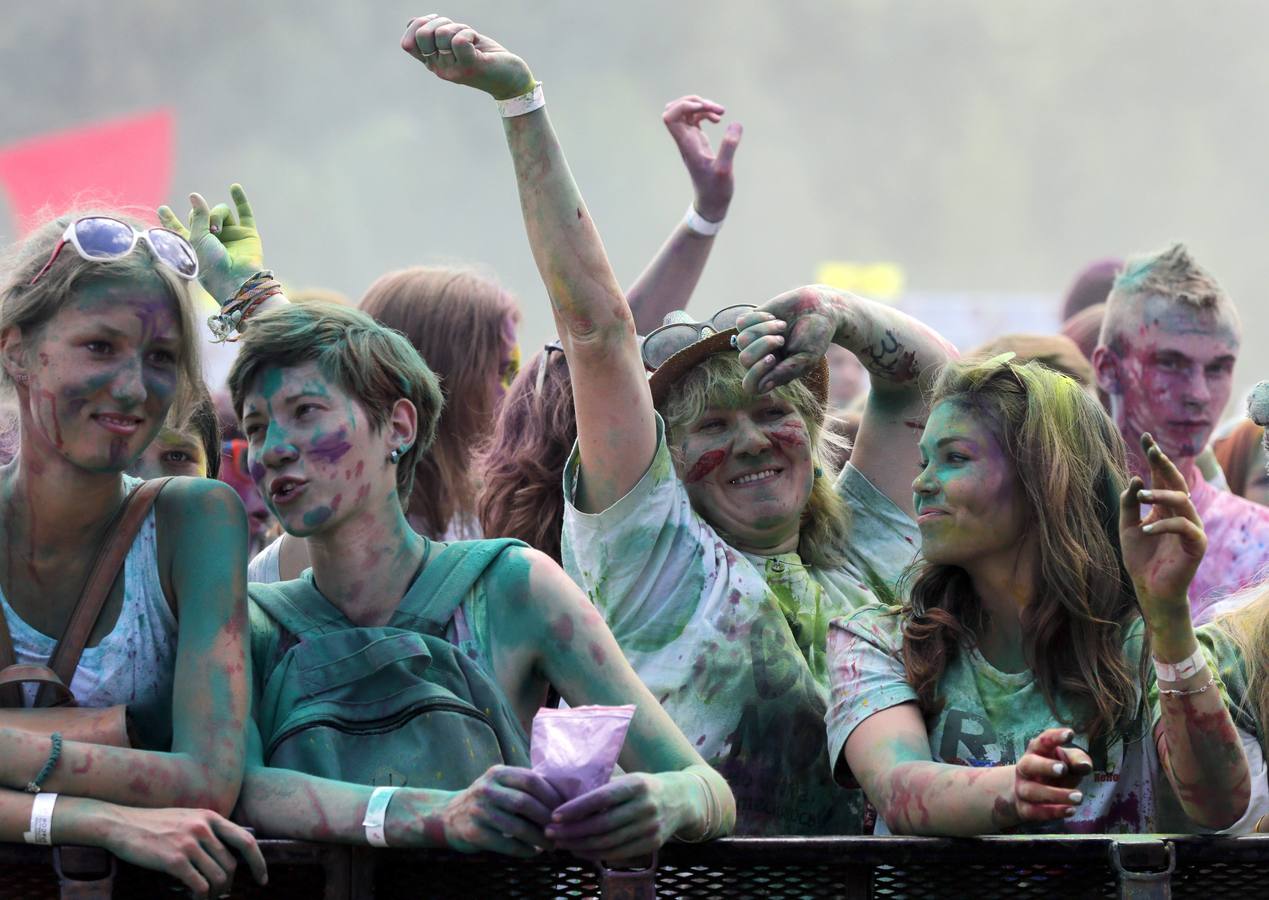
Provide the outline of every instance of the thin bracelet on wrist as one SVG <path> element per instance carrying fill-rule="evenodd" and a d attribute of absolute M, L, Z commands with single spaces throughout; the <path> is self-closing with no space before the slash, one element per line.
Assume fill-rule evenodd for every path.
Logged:
<path fill-rule="evenodd" d="M 43 793 L 43 784 L 52 773 L 60 757 L 63 743 L 63 736 L 58 732 L 52 732 L 51 737 L 51 745 L 50 752 L 42 768 L 32 781 L 28 782 L 25 788 L 26 792 L 33 794 Z"/>

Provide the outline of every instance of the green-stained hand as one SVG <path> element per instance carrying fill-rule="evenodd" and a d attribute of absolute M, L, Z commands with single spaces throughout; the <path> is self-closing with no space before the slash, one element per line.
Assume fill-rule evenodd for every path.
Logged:
<path fill-rule="evenodd" d="M 411 20 L 401 41 L 402 49 L 421 62 L 442 80 L 466 85 L 485 92 L 500 100 L 518 96 L 531 90 L 535 84 L 531 71 L 525 62 L 490 38 L 477 32 L 469 26 L 432 14 Z"/>
<path fill-rule="evenodd" d="M 542 776 L 530 769 L 499 765 L 490 768 L 468 788 L 457 793 L 440 813 L 446 844 L 453 849 L 466 853 L 490 851 L 523 857 L 533 856 L 548 843 L 542 831 L 552 811 L 561 801 L 559 794 Z"/>
<path fill-rule="evenodd" d="M 750 393 L 764 393 L 806 374 L 824 357 L 840 326 L 839 313 L 829 289 L 813 285 L 784 293 L 738 319 L 737 345 L 741 364 L 748 370 L 742 382 Z"/>
<path fill-rule="evenodd" d="M 210 295 L 223 306 L 246 280 L 264 268 L 262 244 L 250 203 L 241 185 L 235 184 L 229 188 L 234 207 L 222 203 L 212 208 L 200 194 L 190 194 L 191 209 L 188 229 L 170 208 L 164 205 L 158 209 L 158 215 L 163 226 L 184 235 L 197 252 L 200 269 L 199 280 Z"/>
<path fill-rule="evenodd" d="M 1132 580 L 1147 623 L 1155 628 L 1174 622 L 1189 621 L 1190 610 L 1187 594 L 1190 583 L 1205 553 L 1207 541 L 1200 519 L 1188 493 L 1188 485 L 1184 477 L 1149 434 L 1142 435 L 1142 447 L 1150 467 L 1151 489 L 1145 489 L 1141 477 L 1134 476 L 1121 497 L 1120 536 L 1124 564 Z M 1149 513 L 1143 520 L 1140 509 L 1142 502 L 1153 505 Z"/>
<path fill-rule="evenodd" d="M 558 847 L 586 859 L 624 860 L 642 856 L 658 849 L 688 821 L 684 790 L 674 790 L 670 780 L 683 777 L 680 773 L 664 774 L 631 773 L 619 777 L 600 787 L 559 806 L 554 812 L 545 833 Z"/>

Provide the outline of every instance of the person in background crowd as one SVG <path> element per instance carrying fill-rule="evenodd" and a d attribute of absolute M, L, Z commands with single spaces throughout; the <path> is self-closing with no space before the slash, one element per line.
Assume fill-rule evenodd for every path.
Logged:
<path fill-rule="evenodd" d="M 1104 302 L 1087 307 L 1064 321 L 1061 328 L 1061 334 L 1073 341 L 1090 364 L 1099 339 L 1102 323 L 1105 317 L 1106 306 Z M 1109 408 L 1109 399 L 1103 399 L 1103 405 Z"/>
<path fill-rule="evenodd" d="M 175 409 L 169 412 L 168 421 L 129 469 L 128 474 L 138 478 L 147 479 L 165 476 L 183 476 L 217 479 L 220 471 L 221 449 L 217 413 L 204 384 L 200 381 L 195 387 L 196 399 L 186 415 L 177 420 L 181 413 Z"/>
<path fill-rule="evenodd" d="M 834 344 L 829 347 L 826 356 L 829 368 L 829 411 L 831 415 L 842 416 L 853 408 L 862 411 L 862 399 L 866 396 L 869 385 L 868 371 L 854 354 L 844 348 Z"/>
<path fill-rule="evenodd" d="M 931 413 L 921 440 L 923 467 L 912 485 L 922 538 L 921 558 L 904 608 L 867 607 L 833 623 L 829 644 L 834 692 L 826 722 L 837 778 L 860 783 L 879 813 L 879 830 L 907 834 L 969 835 L 1010 830 L 1155 832 L 1155 771 L 1163 769 L 1191 819 L 1203 827 L 1226 828 L 1243 816 L 1250 803 L 1249 767 L 1214 673 L 1195 641 L 1186 589 L 1207 545 L 1183 478 L 1148 435 L 1141 440 L 1154 487 L 1126 477 L 1123 441 L 1101 407 L 1072 380 L 1040 366 L 1001 359 L 945 366 L 933 391 Z M 1153 688 L 1145 667 L 1153 653 L 1161 713 L 1146 696 Z M 1138 504 L 1154 504 L 1143 521 Z"/>
<path fill-rule="evenodd" d="M 1051 369 L 1074 379 L 1082 386 L 1090 390 L 1095 389 L 1095 379 L 1091 363 L 1071 339 L 1063 335 L 1021 334 L 1011 334 L 998 337 L 988 341 L 967 355 L 984 358 L 991 358 L 1007 352 L 1013 352 L 1019 364 L 1034 360 Z"/>
<path fill-rule="evenodd" d="M 1206 605 L 1253 582 L 1269 559 L 1269 509 L 1211 485 L 1198 472 L 1195 462 L 1205 448 L 1232 390 L 1232 373 L 1241 342 L 1241 325 L 1233 303 L 1213 277 L 1198 265 L 1184 245 L 1176 243 L 1162 251 L 1131 259 L 1114 284 L 1093 361 L 1100 387 L 1110 398 L 1110 412 L 1129 447 L 1129 465 L 1136 474 L 1146 474 L 1146 461 L 1134 442 L 1141 433 L 1149 432 L 1187 478 L 1194 503 L 1211 543 L 1190 586 L 1195 621 L 1201 621 Z"/>
<path fill-rule="evenodd" d="M 729 341 L 744 307 L 724 310 L 707 323 L 675 322 L 637 342 L 634 322 L 524 63 L 485 35 L 441 17 L 428 17 L 408 50 L 440 78 L 476 87 L 505 102 L 506 126 L 530 243 L 548 289 L 572 379 L 579 443 L 565 475 L 566 508 L 563 554 L 569 572 L 589 592 L 646 685 L 703 754 L 727 776 L 739 800 L 738 830 L 748 833 L 821 833 L 859 829 L 859 807 L 829 784 L 821 719 L 825 701 L 824 632 L 829 614 L 871 601 L 865 568 L 882 583 L 913 549 L 907 496 L 889 496 L 911 459 L 893 449 L 903 440 L 912 444 L 924 410 L 917 375 L 952 352 L 935 334 L 897 311 L 824 289 L 793 292 L 755 315 L 773 338 L 788 333 L 792 353 L 802 353 L 799 337 L 812 341 L 810 375 L 769 396 L 754 396 Z M 860 433 L 858 474 L 836 485 L 821 456 L 828 375 L 822 357 L 835 332 L 844 346 L 866 356 L 874 376 L 873 397 Z M 847 527 L 846 506 L 855 508 L 854 532 Z M 644 361 L 656 369 L 649 383 Z"/>
<path fill-rule="evenodd" d="M 244 520 L 241 505 L 228 488 L 205 478 L 177 478 L 166 484 L 134 540 L 68 687 L 80 707 L 126 706 L 136 748 L 105 746 L 80 739 L 70 720 L 55 734 L 24 726 L 26 710 L 0 709 L 0 840 L 19 841 L 26 830 L 46 832 L 49 842 L 104 846 L 124 860 L 169 872 L 199 894 L 224 891 L 235 870 L 234 850 L 243 854 L 260 880 L 265 866 L 250 834 L 225 819 L 235 804 L 241 783 L 248 716 Z M 61 217 L 44 225 L 14 249 L 0 291 L 0 380 L 17 399 L 20 445 L 15 459 L 0 471 L 0 606 L 17 663 L 45 666 L 78 605 L 91 564 L 126 497 L 141 482 L 124 474 L 154 439 L 173 408 L 179 422 L 196 398 L 200 357 L 187 282 L 197 274 L 194 250 L 177 235 L 112 213 Z M 38 830 L 29 783 L 59 796 Z M 20 702 L 32 704 L 35 685 L 25 685 Z"/>
<path fill-rule="evenodd" d="M 1105 302 L 1111 290 L 1117 274 L 1123 269 L 1123 260 L 1112 258 L 1093 262 L 1080 272 L 1065 294 L 1059 317 L 1064 323 L 1088 308 Z"/>
<path fill-rule="evenodd" d="M 1236 495 L 1263 506 L 1269 506 L 1269 473 L 1265 470 L 1269 462 L 1264 445 L 1264 427 L 1246 418 L 1240 420 L 1228 434 L 1214 441 L 1211 448 L 1223 472 L 1230 491 Z"/>

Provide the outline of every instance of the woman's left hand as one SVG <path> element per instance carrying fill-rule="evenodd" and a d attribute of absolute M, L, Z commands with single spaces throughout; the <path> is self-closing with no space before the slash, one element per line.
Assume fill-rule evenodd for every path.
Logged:
<path fill-rule="evenodd" d="M 736 344 L 741 364 L 748 370 L 743 380 L 744 388 L 753 394 L 764 393 L 804 375 L 818 365 L 836 336 L 840 323 L 838 311 L 830 296 L 830 291 L 819 286 L 808 286 L 784 293 L 738 319 Z"/>
<path fill-rule="evenodd" d="M 556 807 L 544 835 L 557 846 L 585 859 L 626 859 L 650 853 L 660 847 L 685 824 L 683 804 L 661 776 L 643 773 L 633 773 L 616 778 L 605 785 Z"/>
<path fill-rule="evenodd" d="M 1148 624 L 1155 625 L 1184 617 L 1188 622 L 1190 613 L 1188 589 L 1206 550 L 1207 540 L 1201 521 L 1190 498 L 1187 481 L 1148 433 L 1142 436 L 1142 447 L 1151 471 L 1151 489 L 1145 489 L 1142 479 L 1134 475 L 1121 497 L 1120 536 L 1124 564 L 1132 580 Z M 1149 515 L 1142 519 L 1139 505 L 1144 502 L 1152 505 Z"/>
<path fill-rule="evenodd" d="M 223 203 L 213 207 L 198 193 L 190 194 L 191 209 L 188 229 L 168 206 L 160 206 L 158 216 L 163 226 L 184 236 L 196 250 L 200 268 L 199 279 L 205 289 L 222 306 L 231 298 L 248 278 L 265 268 L 262 246 L 251 206 L 241 185 L 235 184 L 229 188 L 235 208 Z"/>

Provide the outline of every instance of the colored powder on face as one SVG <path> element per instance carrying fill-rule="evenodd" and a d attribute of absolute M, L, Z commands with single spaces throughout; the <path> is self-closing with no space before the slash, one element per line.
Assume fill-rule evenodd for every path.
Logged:
<path fill-rule="evenodd" d="M 789 422 L 770 432 L 771 438 L 781 445 L 790 448 L 801 448 L 807 445 L 808 436 L 803 426 L 799 423 Z"/>
<path fill-rule="evenodd" d="M 332 434 L 323 436 L 314 441 L 309 450 L 309 454 L 319 461 L 328 464 L 335 464 L 340 459 L 351 449 L 351 444 L 346 440 L 347 434 L 344 428 Z"/>
<path fill-rule="evenodd" d="M 726 458 L 726 453 L 722 450 L 710 450 L 700 456 L 686 475 L 684 480 L 688 483 L 693 483 L 699 481 L 707 476 L 720 466 Z"/>
<path fill-rule="evenodd" d="M 320 526 L 332 516 L 335 510 L 330 507 L 322 506 L 304 514 L 303 518 L 303 522 L 306 527 L 313 528 Z"/>

